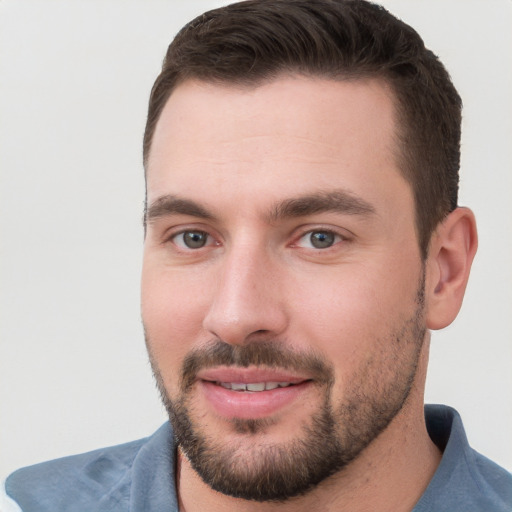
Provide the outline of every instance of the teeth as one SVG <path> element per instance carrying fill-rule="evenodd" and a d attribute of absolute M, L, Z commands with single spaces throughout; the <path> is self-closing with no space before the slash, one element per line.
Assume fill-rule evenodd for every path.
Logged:
<path fill-rule="evenodd" d="M 270 382 L 250 383 L 246 384 L 244 383 L 240 383 L 218 382 L 217 384 L 224 388 L 236 391 L 241 391 L 260 392 L 266 390 L 274 390 L 272 389 L 287 387 L 293 385 L 289 382 Z"/>
<path fill-rule="evenodd" d="M 251 384 L 247 384 L 246 387 L 247 391 L 251 391 L 255 392 L 264 391 L 265 389 L 265 383 L 249 383 Z"/>

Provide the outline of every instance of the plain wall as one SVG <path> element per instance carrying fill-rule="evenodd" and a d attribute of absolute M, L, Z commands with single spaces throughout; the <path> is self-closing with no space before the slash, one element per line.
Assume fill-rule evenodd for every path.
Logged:
<path fill-rule="evenodd" d="M 143 171 L 141 161 L 141 145 L 149 91 L 169 42 L 186 20 L 221 2 L 203 1 L 190 2 L 110 0 L 3 0 L 0 4 L 0 221 L 1 225 L 0 420 L 0 475 L 20 466 L 150 435 L 165 419 L 147 362 L 139 313 L 139 279 L 142 249 Z M 452 327 L 433 335 L 426 401 L 450 404 L 461 412 L 472 446 L 512 471 L 512 200 L 512 94 L 512 2 L 506 0 L 389 0 L 383 4 L 418 30 L 430 48 L 444 60 L 465 103 L 464 115 L 460 204 L 471 206 L 478 217 L 480 246 L 462 312 Z"/>

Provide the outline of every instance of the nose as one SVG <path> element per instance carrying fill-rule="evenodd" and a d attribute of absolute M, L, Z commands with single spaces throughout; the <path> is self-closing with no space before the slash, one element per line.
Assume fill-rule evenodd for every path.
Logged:
<path fill-rule="evenodd" d="M 243 345 L 256 336 L 261 337 L 274 337 L 283 333 L 286 329 L 288 321 L 284 299 L 279 288 L 280 274 L 277 263 L 263 250 L 259 251 L 247 247 L 231 249 L 222 260 L 219 271 L 219 277 L 214 289 L 212 301 L 203 322 L 203 327 L 214 336 L 227 343 L 234 345 Z"/>

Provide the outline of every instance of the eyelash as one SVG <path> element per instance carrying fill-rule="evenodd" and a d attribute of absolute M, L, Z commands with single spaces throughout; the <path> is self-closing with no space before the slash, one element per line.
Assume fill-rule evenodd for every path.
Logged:
<path fill-rule="evenodd" d="M 322 251 L 326 251 L 330 249 L 336 245 L 340 242 L 347 240 L 347 237 L 331 229 L 315 228 L 317 229 L 311 229 L 301 234 L 292 245 L 295 246 L 299 246 L 299 243 L 309 237 L 309 241 L 313 247 L 308 247 L 307 249 L 317 250 Z M 315 241 L 321 244 L 326 240 L 329 245 L 322 247 L 314 247 L 314 241 L 313 236 L 316 234 L 326 235 L 326 237 L 323 241 L 319 236 Z"/>
<path fill-rule="evenodd" d="M 215 240 L 208 232 L 200 229 L 186 229 L 172 234 L 167 240 L 171 242 L 178 247 L 179 250 L 184 251 L 195 251 L 211 245 L 208 240 Z M 207 238 L 204 244 L 198 247 L 194 248 L 185 246 L 186 244 L 183 239 L 183 246 L 177 242 L 178 237 L 183 237 L 187 234 L 194 234 L 207 237 Z"/>
<path fill-rule="evenodd" d="M 341 242 L 347 242 L 349 238 L 332 229 L 318 227 L 314 229 L 309 229 L 300 233 L 289 246 L 302 248 L 308 250 L 326 252 Z M 179 252 L 195 252 L 201 249 L 215 245 L 220 245 L 210 233 L 206 230 L 189 228 L 173 233 L 166 239 L 164 243 L 170 242 L 174 244 Z M 183 238 L 179 241 L 179 237 L 183 237 L 187 234 L 193 234 L 206 237 L 205 243 L 196 247 L 189 247 Z M 319 237 L 316 240 L 320 245 L 326 241 L 327 245 L 323 247 L 314 246 L 315 241 L 312 237 L 316 234 L 326 235 L 325 238 Z M 301 246 L 301 241 L 305 240 L 309 235 L 309 241 L 311 246 L 307 247 Z M 193 242 L 195 240 L 188 240 Z"/>

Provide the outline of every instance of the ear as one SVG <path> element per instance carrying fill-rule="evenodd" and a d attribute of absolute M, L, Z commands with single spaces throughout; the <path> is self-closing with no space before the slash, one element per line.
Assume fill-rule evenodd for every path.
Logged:
<path fill-rule="evenodd" d="M 477 234 L 475 217 L 469 208 L 458 208 L 447 216 L 445 220 L 439 225 L 432 237 L 427 262 L 426 290 L 427 316 L 427 327 L 434 330 L 443 328 L 451 324 L 456 317 L 461 307 L 470 271 L 471 265 L 477 249 Z"/>

